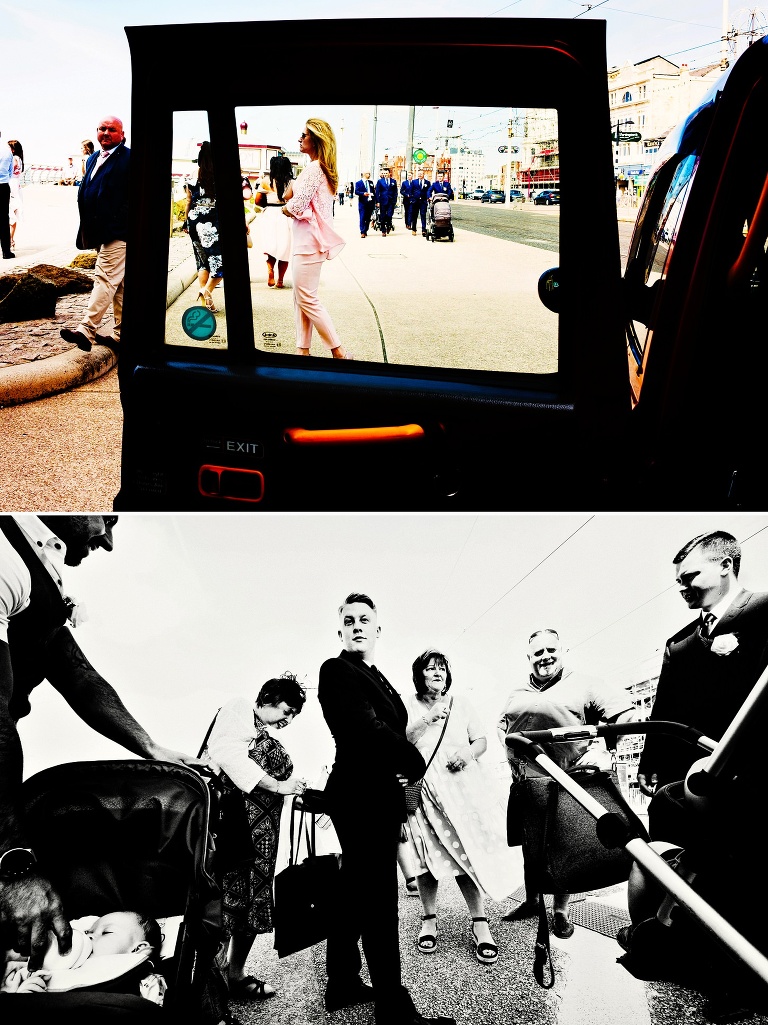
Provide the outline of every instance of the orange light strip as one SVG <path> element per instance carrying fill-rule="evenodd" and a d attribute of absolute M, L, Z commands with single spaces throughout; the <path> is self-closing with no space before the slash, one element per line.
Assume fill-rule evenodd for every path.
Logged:
<path fill-rule="evenodd" d="M 342 429 L 308 430 L 301 428 L 286 428 L 284 432 L 284 440 L 292 444 L 305 445 L 368 444 L 385 442 L 418 440 L 424 436 L 424 429 L 416 423 L 396 426 Z"/>

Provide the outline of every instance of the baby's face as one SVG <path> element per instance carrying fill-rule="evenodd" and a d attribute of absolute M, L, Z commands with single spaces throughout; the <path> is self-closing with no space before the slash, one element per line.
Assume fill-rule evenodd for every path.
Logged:
<path fill-rule="evenodd" d="M 87 932 L 92 941 L 93 947 L 92 956 L 108 955 L 131 952 L 148 946 L 136 915 L 130 912 L 114 912 L 98 918 Z"/>

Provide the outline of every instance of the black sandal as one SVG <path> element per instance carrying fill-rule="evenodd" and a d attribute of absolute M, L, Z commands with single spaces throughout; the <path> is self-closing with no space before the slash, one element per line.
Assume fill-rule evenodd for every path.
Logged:
<path fill-rule="evenodd" d="M 414 896 L 418 897 L 420 893 L 416 879 L 413 875 L 405 880 L 406 891 L 409 896 Z"/>
<path fill-rule="evenodd" d="M 478 942 L 473 924 L 472 930 L 475 941 L 475 956 L 479 962 L 488 965 L 495 964 L 498 958 L 498 945 L 486 941 Z M 486 917 L 473 917 L 471 922 L 488 922 Z"/>
<path fill-rule="evenodd" d="M 261 1001 L 275 996 L 276 992 L 268 993 L 265 992 L 266 983 L 262 980 L 259 980 L 252 976 L 248 975 L 242 979 L 230 982 L 229 987 L 229 994 L 233 999 L 246 1001 L 249 1000 L 256 1000 Z"/>
<path fill-rule="evenodd" d="M 416 939 L 416 944 L 421 953 L 426 954 L 434 953 L 437 948 L 437 938 L 435 933 L 423 933 Z M 436 914 L 423 915 L 420 919 L 424 922 L 432 919 L 436 919 Z"/>

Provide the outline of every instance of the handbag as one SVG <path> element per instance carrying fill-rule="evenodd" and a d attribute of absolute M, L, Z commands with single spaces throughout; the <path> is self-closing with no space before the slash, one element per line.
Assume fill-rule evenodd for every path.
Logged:
<path fill-rule="evenodd" d="M 207 781 L 212 798 L 211 817 L 212 828 L 211 835 L 214 842 L 214 863 L 216 871 L 222 875 L 254 860 L 255 852 L 246 807 L 246 796 L 223 772 L 219 775 L 213 774 Z M 202 758 L 218 714 L 218 710 L 209 727 L 197 756 Z"/>
<path fill-rule="evenodd" d="M 274 882 L 274 948 L 280 958 L 315 945 L 327 939 L 333 923 L 338 917 L 340 890 L 340 873 L 339 856 L 335 854 L 317 856 L 315 842 L 315 813 L 309 811 L 301 800 L 294 796 L 290 816 L 290 849 L 288 866 L 276 875 Z M 306 843 L 307 857 L 298 861 L 303 832 Z M 298 829 L 294 828 L 298 811 L 299 815 Z"/>
<path fill-rule="evenodd" d="M 530 777 L 513 784 L 508 807 L 508 841 L 516 830 L 511 818 L 518 815 L 522 829 L 522 843 L 527 885 L 538 894 L 539 918 L 535 948 L 533 973 L 540 986 L 550 989 L 554 982 L 554 970 L 551 959 L 549 935 L 543 894 L 563 894 L 604 888 L 627 880 L 633 863 L 631 855 L 622 847 L 606 848 L 597 836 L 597 820 L 573 797 L 550 777 Z M 593 767 L 585 766 L 570 769 L 567 774 L 605 809 L 619 817 L 632 834 L 649 840 L 646 829 L 623 797 L 609 773 Z M 547 984 L 544 980 L 544 968 L 548 960 L 550 977 Z"/>
<path fill-rule="evenodd" d="M 414 814 L 419 807 L 424 780 L 424 774 L 422 777 L 410 784 L 406 784 L 404 788 L 406 812 L 409 814 Z M 435 756 L 444 736 L 451 710 L 453 701 L 453 695 L 449 703 L 448 713 L 446 715 L 440 736 L 430 758 L 425 767 L 425 774 Z"/>

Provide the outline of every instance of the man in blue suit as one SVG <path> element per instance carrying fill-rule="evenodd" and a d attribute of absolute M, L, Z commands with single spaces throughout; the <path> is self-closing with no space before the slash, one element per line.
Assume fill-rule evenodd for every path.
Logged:
<path fill-rule="evenodd" d="M 427 203 L 431 182 L 425 178 L 425 173 L 422 167 L 417 173 L 417 177 L 410 182 L 411 212 L 411 228 L 413 235 L 417 234 L 417 223 L 420 215 L 422 230 L 422 235 L 426 236 L 426 217 Z"/>
<path fill-rule="evenodd" d="M 88 160 L 78 194 L 80 224 L 76 244 L 79 249 L 96 249 L 95 281 L 87 309 L 76 330 L 61 329 L 61 338 L 88 352 L 95 341 L 112 346 L 119 341 L 122 313 L 123 286 L 128 225 L 128 180 L 130 152 L 126 145 L 122 121 L 114 116 L 102 119 L 97 130 L 97 137 L 100 147 Z M 112 337 L 98 336 L 97 331 L 110 304 L 113 308 L 114 324 Z"/>
<path fill-rule="evenodd" d="M 397 183 L 391 173 L 391 169 L 386 168 L 382 170 L 381 176 L 376 185 L 375 195 L 376 205 L 379 209 L 380 224 L 382 237 L 386 237 L 393 230 L 392 221 L 398 193 Z"/>
<path fill-rule="evenodd" d="M 370 172 L 366 171 L 355 185 L 355 193 L 358 198 L 359 220 L 361 238 L 366 238 L 375 204 L 375 195 L 374 186 L 370 179 Z"/>
<path fill-rule="evenodd" d="M 448 180 L 446 179 L 443 171 L 437 171 L 437 179 L 431 186 L 428 193 L 429 197 L 430 197 L 437 193 L 446 194 L 451 202 L 454 198 L 454 194 L 451 186 Z"/>
<path fill-rule="evenodd" d="M 411 215 L 412 208 L 411 189 L 413 176 L 410 172 L 406 172 L 405 178 L 401 184 L 400 189 L 400 193 L 403 201 L 404 221 L 406 229 L 412 230 Z"/>

